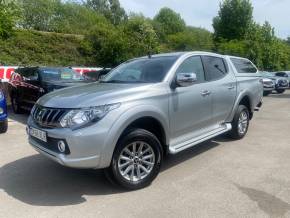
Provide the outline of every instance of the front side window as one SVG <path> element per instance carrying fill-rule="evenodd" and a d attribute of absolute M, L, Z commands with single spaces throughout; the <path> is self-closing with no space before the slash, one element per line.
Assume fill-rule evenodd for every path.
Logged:
<path fill-rule="evenodd" d="M 204 82 L 205 78 L 203 66 L 200 56 L 194 56 L 186 59 L 179 67 L 176 72 L 176 74 L 183 73 L 195 73 L 197 77 L 197 83 L 199 83 Z"/>
<path fill-rule="evenodd" d="M 179 57 L 173 56 L 166 56 L 162 57 L 155 57 L 138 59 L 132 60 L 121 65 L 110 72 L 100 83 L 155 83 L 162 82 L 166 75 L 177 59 Z"/>
<path fill-rule="evenodd" d="M 231 60 L 235 67 L 238 73 L 257 73 L 257 69 L 256 68 L 250 61 L 246 59 L 232 58 L 231 59 Z"/>
<path fill-rule="evenodd" d="M 27 81 L 31 80 L 35 81 L 38 80 L 38 73 L 36 68 L 23 68 L 16 71 L 16 72 L 20 74 L 23 78 L 25 80 L 29 80 Z"/>
<path fill-rule="evenodd" d="M 222 58 L 210 56 L 203 56 L 202 58 L 206 75 L 206 80 L 208 81 L 212 81 L 220 79 L 224 77 L 227 73 L 227 69 L 224 61 Z"/>

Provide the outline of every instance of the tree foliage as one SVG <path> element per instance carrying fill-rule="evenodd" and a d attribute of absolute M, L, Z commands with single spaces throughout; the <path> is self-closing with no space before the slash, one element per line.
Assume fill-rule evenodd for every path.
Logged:
<path fill-rule="evenodd" d="M 14 26 L 15 26 L 16 21 L 18 18 L 18 7 L 14 1 L 4 0 L 0 0 L 0 38 L 7 38 L 12 35 Z"/>
<path fill-rule="evenodd" d="M 165 38 L 166 35 L 176 34 L 176 33 L 184 31 L 186 29 L 186 25 L 184 20 L 181 18 L 180 14 L 177 13 L 171 9 L 164 7 L 166 8 L 162 8 L 159 12 L 154 18 L 154 24 L 157 32 L 160 37 Z"/>
<path fill-rule="evenodd" d="M 216 40 L 223 39 L 227 40 L 231 40 L 238 39 L 236 40 L 244 39 L 245 36 L 253 21 L 253 8 L 249 0 L 224 0 L 220 5 L 220 9 L 218 13 L 218 16 L 213 19 L 214 36 Z"/>
<path fill-rule="evenodd" d="M 153 19 L 147 18 L 140 14 L 127 14 L 121 6 L 118 0 L 0 0 L 1 9 L 0 14 L 0 60 L 6 64 L 59 65 L 91 65 L 107 67 L 113 67 L 130 58 L 163 52 L 200 50 L 205 51 L 211 51 L 250 58 L 260 69 L 271 70 L 284 70 L 290 67 L 290 39 L 282 40 L 277 37 L 270 23 L 266 22 L 262 25 L 255 23 L 252 17 L 253 10 L 250 0 L 225 0 L 221 3 L 218 15 L 213 21 L 214 34 L 202 28 L 187 26 L 181 16 L 170 8 L 162 8 Z M 17 8 L 22 8 L 18 12 Z M 14 29 L 16 33 L 12 35 Z"/>
<path fill-rule="evenodd" d="M 121 6 L 119 0 L 88 0 L 87 2 L 87 6 L 90 8 L 103 15 L 113 23 L 111 24 L 117 25 L 127 20 L 127 16 L 125 11 Z"/>

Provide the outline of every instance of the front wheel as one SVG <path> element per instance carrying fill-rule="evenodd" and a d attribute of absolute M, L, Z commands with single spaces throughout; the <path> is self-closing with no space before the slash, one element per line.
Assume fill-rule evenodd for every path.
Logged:
<path fill-rule="evenodd" d="M 118 143 L 112 159 L 111 165 L 106 171 L 106 175 L 109 176 L 111 181 L 118 184 L 127 189 L 134 190 L 143 188 L 149 185 L 155 179 L 159 172 L 162 161 L 162 148 L 160 143 L 158 139 L 152 133 L 147 131 L 143 129 L 134 129 L 136 130 L 129 131 Z"/>
<path fill-rule="evenodd" d="M 234 139 L 242 139 L 246 134 L 248 130 L 250 120 L 249 111 L 247 107 L 243 105 L 239 105 L 239 106 L 234 116 L 234 118 L 232 122 L 232 129 L 229 133 L 229 136 Z"/>
<path fill-rule="evenodd" d="M 21 107 L 21 105 L 18 100 L 17 97 L 14 96 L 12 97 L 11 98 L 12 109 L 15 114 L 19 114 L 23 113 L 23 111 Z"/>
<path fill-rule="evenodd" d="M 8 128 L 8 120 L 7 119 L 1 122 L 0 123 L 0 133 L 4 133 L 7 132 Z"/>

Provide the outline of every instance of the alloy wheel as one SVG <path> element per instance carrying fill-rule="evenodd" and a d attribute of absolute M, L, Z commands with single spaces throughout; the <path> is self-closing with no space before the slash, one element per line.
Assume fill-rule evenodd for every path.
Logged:
<path fill-rule="evenodd" d="M 124 147 L 124 148 L 121 152 L 118 161 L 118 168 L 119 172 L 124 179 L 131 182 L 138 182 L 142 180 L 148 176 L 151 172 L 155 164 L 155 154 L 152 147 L 148 144 L 144 142 L 140 141 L 136 141 L 136 142 L 131 143 Z"/>

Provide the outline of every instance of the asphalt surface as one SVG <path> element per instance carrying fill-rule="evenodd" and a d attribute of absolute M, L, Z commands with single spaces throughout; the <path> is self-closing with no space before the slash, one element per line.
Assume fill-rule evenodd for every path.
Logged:
<path fill-rule="evenodd" d="M 127 217 L 253 217 L 290 217 L 290 91 L 282 95 L 274 95 L 264 98 L 263 109 L 255 114 L 250 126 L 248 134 L 243 140 L 233 141 L 220 137 L 202 144 L 177 155 L 168 157 L 165 161 L 160 174 L 150 187 L 138 191 L 128 192 L 113 186 L 105 179 L 102 171 L 68 169 L 57 164 L 36 153 L 28 144 L 25 132 L 26 115 L 17 116 L 10 114 L 8 134 L 0 135 L 0 217 Z"/>

